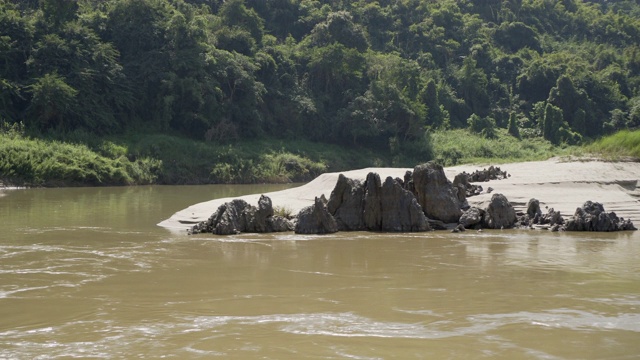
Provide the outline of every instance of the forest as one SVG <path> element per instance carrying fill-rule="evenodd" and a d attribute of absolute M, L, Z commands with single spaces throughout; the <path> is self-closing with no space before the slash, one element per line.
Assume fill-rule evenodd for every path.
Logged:
<path fill-rule="evenodd" d="M 229 147 L 236 143 L 268 141 L 305 141 L 384 154 L 411 154 L 413 158 L 433 158 L 431 135 L 461 129 L 488 139 L 506 134 L 520 141 L 541 139 L 555 146 L 579 145 L 625 129 L 636 129 L 640 124 L 640 5 L 637 1 L 523 0 L 323 0 L 0 0 L 0 120 L 4 129 L 18 127 L 32 139 L 104 139 L 135 134 L 154 134 Z M 229 160 L 213 162 L 205 172 L 212 182 L 224 181 L 220 165 L 235 165 Z M 135 154 L 126 151 L 123 155 L 131 162 L 153 153 L 149 149 Z M 0 154 L 0 169 L 8 169 L 8 155 Z"/>

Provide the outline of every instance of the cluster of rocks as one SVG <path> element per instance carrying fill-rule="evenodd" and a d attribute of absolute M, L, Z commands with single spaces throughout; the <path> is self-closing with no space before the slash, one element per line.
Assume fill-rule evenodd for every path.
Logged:
<path fill-rule="evenodd" d="M 462 191 L 463 191 L 466 197 L 469 197 L 478 195 L 484 191 L 483 187 L 480 185 L 471 183 L 484 182 L 492 180 L 498 180 L 505 179 L 510 176 L 506 171 L 502 171 L 499 167 L 490 166 L 488 169 L 478 170 L 470 174 L 465 172 L 459 173 L 454 179 L 453 184 Z M 490 186 L 487 190 L 488 194 L 493 190 Z"/>
<path fill-rule="evenodd" d="M 560 213 L 552 208 L 547 208 L 546 214 L 543 213 L 538 200 L 533 198 L 528 201 L 526 213 L 519 214 L 516 224 L 519 227 L 527 227 L 532 228 L 536 227 L 547 228 L 552 231 L 586 231 L 605 232 L 631 230 L 637 230 L 629 219 L 625 219 L 617 216 L 614 212 L 606 212 L 603 205 L 599 203 L 590 201 L 585 202 L 582 206 L 577 208 L 573 216 L 565 220 Z"/>
<path fill-rule="evenodd" d="M 344 231 L 419 232 L 437 229 L 452 229 L 457 232 L 469 229 L 480 229 L 531 228 L 535 227 L 548 228 L 554 231 L 603 231 L 636 230 L 631 221 L 618 218 L 613 212 L 607 213 L 601 204 L 589 201 L 576 211 L 573 217 L 565 221 L 559 213 L 551 208 L 544 215 L 537 199 L 530 199 L 526 213 L 517 213 L 506 197 L 498 193 L 493 195 L 486 208 L 470 207 L 467 201 L 470 179 L 490 177 L 497 179 L 507 177 L 507 173 L 493 167 L 473 174 L 458 174 L 453 183 L 446 178 L 443 167 L 433 161 L 415 167 L 413 171 L 407 171 L 403 179 L 388 177 L 383 182 L 377 173 L 369 173 L 364 181 L 348 178 L 340 174 L 328 201 L 324 196 L 316 197 L 313 204 L 301 210 L 293 221 L 275 215 L 270 198 L 262 195 L 256 208 L 243 200 L 237 199 L 221 205 L 209 219 L 192 227 L 191 233 L 212 233 L 223 235 L 251 232 L 259 233 L 266 232 L 292 231 L 303 234 L 325 234 Z"/>
<path fill-rule="evenodd" d="M 492 180 L 499 180 L 508 178 L 510 176 L 507 171 L 503 171 L 498 167 L 490 166 L 488 169 L 486 168 L 482 170 L 477 170 L 470 174 L 463 172 L 467 177 L 469 182 L 486 182 Z"/>
<path fill-rule="evenodd" d="M 258 207 L 253 206 L 241 199 L 236 199 L 222 205 L 205 221 L 197 224 L 191 228 L 190 234 L 205 233 L 213 233 L 219 235 L 227 235 L 243 233 L 262 233 L 290 231 L 294 229 L 292 222 L 283 217 L 275 215 L 271 199 L 263 194 L 258 201 Z"/>

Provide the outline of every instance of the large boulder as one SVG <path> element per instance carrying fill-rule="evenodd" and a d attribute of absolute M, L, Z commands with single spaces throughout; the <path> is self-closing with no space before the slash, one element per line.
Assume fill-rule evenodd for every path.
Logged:
<path fill-rule="evenodd" d="M 536 198 L 532 198 L 528 201 L 527 206 L 527 214 L 531 220 L 537 217 L 539 218 L 542 214 L 542 213 L 539 200 L 535 199 Z"/>
<path fill-rule="evenodd" d="M 516 222 L 517 218 L 515 210 L 504 195 L 497 193 L 492 196 L 492 197 L 485 211 L 483 224 L 488 228 L 494 229 L 511 228 Z"/>
<path fill-rule="evenodd" d="M 338 226 L 336 221 L 333 216 L 329 213 L 325 201 L 321 198 L 316 197 L 313 205 L 304 208 L 297 214 L 297 222 L 295 228 L 295 232 L 299 234 L 328 234 L 338 232 Z"/>
<path fill-rule="evenodd" d="M 428 218 L 440 220 L 446 223 L 457 223 L 461 215 L 460 200 L 451 182 L 447 178 L 442 166 L 434 162 L 430 162 L 415 167 L 413 173 L 413 181 L 415 189 L 415 195 L 425 214 Z"/>
<path fill-rule="evenodd" d="M 429 225 L 421 207 L 412 193 L 402 188 L 399 182 L 389 177 L 387 177 L 380 191 L 382 211 L 381 212 L 380 231 L 397 232 L 417 232 L 430 230 Z"/>
<path fill-rule="evenodd" d="M 360 181 L 348 178 L 341 173 L 334 189 L 331 193 L 327 206 L 328 211 L 333 215 L 337 223 L 338 230 L 343 231 L 357 231 L 365 229 L 363 216 L 364 210 L 364 186 Z"/>
<path fill-rule="evenodd" d="M 596 202 L 588 201 L 583 204 L 582 207 L 577 208 L 573 217 L 566 222 L 565 230 L 570 231 L 594 231 L 605 232 L 623 230 L 636 230 L 631 221 L 620 218 L 613 212 L 607 213 L 602 204 Z"/>
<path fill-rule="evenodd" d="M 219 235 L 227 235 L 236 234 L 244 232 L 255 233 L 260 233 L 289 231 L 293 230 L 293 226 L 290 221 L 279 216 L 275 216 L 270 197 L 262 195 L 259 200 L 257 208 L 252 206 L 242 199 L 235 199 L 220 206 L 207 220 L 192 227 L 190 233 L 194 234 L 201 233 L 213 233 Z"/>
<path fill-rule="evenodd" d="M 236 199 L 219 206 L 215 213 L 212 214 L 207 220 L 192 227 L 191 233 L 212 233 L 220 235 L 226 235 L 237 234 L 244 230 L 246 225 L 243 214 L 247 208 L 251 206 L 245 201 L 240 199 Z"/>

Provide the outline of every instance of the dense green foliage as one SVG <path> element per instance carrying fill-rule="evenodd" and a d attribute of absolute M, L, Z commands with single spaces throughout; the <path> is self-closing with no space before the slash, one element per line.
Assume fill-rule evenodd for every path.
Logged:
<path fill-rule="evenodd" d="M 189 176 L 210 181 L 246 182 L 290 178 L 316 173 L 331 161 L 282 149 L 246 150 L 253 144 L 301 141 L 338 145 L 382 159 L 382 166 L 441 157 L 443 162 L 452 163 L 466 158 L 463 141 L 439 154 L 432 138 L 446 130 L 467 129 L 488 139 L 511 136 L 524 142 L 522 148 L 542 137 L 555 145 L 576 144 L 640 124 L 640 5 L 635 1 L 467 0 L 327 1 L 305 0 L 0 0 L 0 119 L 12 124 L 23 123 L 30 138 L 68 139 L 80 133 L 88 143 L 92 137 L 123 139 L 130 134 L 159 134 L 129 142 L 124 155 L 105 173 L 73 175 L 81 182 L 145 182 L 153 179 L 129 179 L 116 170 L 145 158 L 162 159 L 163 171 L 156 172 L 162 182 L 187 182 Z M 185 138 L 198 141 L 187 148 L 215 149 L 198 152 L 211 157 L 200 162 L 183 158 Z M 11 150 L 4 140 L 2 151 L 16 153 L 18 141 L 13 140 Z M 5 168 L 0 170 L 5 178 L 12 176 Z M 99 152 L 99 146 L 87 145 L 90 150 Z M 34 171 L 31 181 L 42 181 Z"/>
<path fill-rule="evenodd" d="M 149 158 L 142 158 L 131 160 L 124 156 L 124 149 L 105 141 L 102 153 L 89 149 L 86 145 L 66 143 L 52 140 L 30 139 L 24 136 L 21 132 L 20 126 L 9 126 L 1 123 L 2 127 L 0 134 L 0 180 L 17 185 L 40 186 L 103 185 L 149 184 L 155 182 L 162 162 Z"/>

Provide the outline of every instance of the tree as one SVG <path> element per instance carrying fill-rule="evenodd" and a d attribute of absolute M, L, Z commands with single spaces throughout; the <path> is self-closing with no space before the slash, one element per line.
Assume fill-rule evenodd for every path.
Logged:
<path fill-rule="evenodd" d="M 437 87 L 434 80 L 430 79 L 428 82 L 421 95 L 423 101 L 427 108 L 426 125 L 427 125 L 433 128 L 438 128 L 446 125 L 446 120 L 444 110 L 440 103 L 438 91 Z"/>
<path fill-rule="evenodd" d="M 77 105 L 76 98 L 78 91 L 67 84 L 64 78 L 56 73 L 49 73 L 37 79 L 35 83 L 29 86 L 28 89 L 32 97 L 31 103 L 28 110 L 32 114 L 32 118 L 38 123 L 28 124 L 40 129 L 47 129 L 54 128 L 65 129 L 66 123 L 76 115 L 76 109 Z"/>
<path fill-rule="evenodd" d="M 537 51 L 541 50 L 536 31 L 532 28 L 521 22 L 503 22 L 496 31 L 494 37 L 496 42 L 511 52 L 515 52 L 523 48 L 527 47 L 533 50 Z"/>
<path fill-rule="evenodd" d="M 520 138 L 520 134 L 518 125 L 517 120 L 516 113 L 511 111 L 509 119 L 508 132 L 508 133 L 513 136 L 517 138 Z"/>
<path fill-rule="evenodd" d="M 476 114 L 472 114 L 467 121 L 469 127 L 471 131 L 482 135 L 485 137 L 490 138 L 495 137 L 496 132 L 495 131 L 495 127 L 496 127 L 494 119 L 489 117 L 481 117 Z"/>
<path fill-rule="evenodd" d="M 543 137 L 549 141 L 554 144 L 558 144 L 560 141 L 560 137 L 558 132 L 563 123 L 562 116 L 562 110 L 559 108 L 547 102 L 544 112 L 543 125 Z"/>
<path fill-rule="evenodd" d="M 459 90 L 461 96 L 471 111 L 479 116 L 486 116 L 489 111 L 490 102 L 488 93 L 487 92 L 488 80 L 486 75 L 482 69 L 476 66 L 477 64 L 476 60 L 469 56 L 467 56 L 464 60 L 461 68 L 458 73 L 458 77 L 460 84 Z"/>
<path fill-rule="evenodd" d="M 343 11 L 330 13 L 325 21 L 316 25 L 309 35 L 312 46 L 323 47 L 335 43 L 341 44 L 348 48 L 356 49 L 360 52 L 365 51 L 369 46 L 367 39 L 362 28 L 354 23 L 352 15 L 349 12 Z"/>
<path fill-rule="evenodd" d="M 264 33 L 264 20 L 258 15 L 254 9 L 246 7 L 244 0 L 227 0 L 222 3 L 219 14 L 223 24 L 230 28 L 239 28 L 244 29 L 249 32 L 254 40 L 258 43 L 262 42 L 262 37 Z"/>

